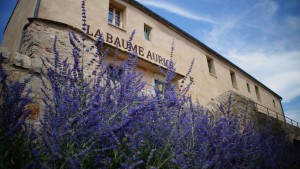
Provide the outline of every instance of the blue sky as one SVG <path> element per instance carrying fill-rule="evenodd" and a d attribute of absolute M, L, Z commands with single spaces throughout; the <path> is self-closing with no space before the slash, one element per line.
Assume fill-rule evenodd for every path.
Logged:
<path fill-rule="evenodd" d="M 283 97 L 282 101 L 286 116 L 294 119 L 300 122 L 300 0 L 201 0 L 137 0 L 141 3 L 163 17 L 176 25 L 204 43 L 243 69 L 258 80 Z"/>
<path fill-rule="evenodd" d="M 196 0 L 137 0 L 141 3 L 163 17 L 176 25 L 204 43 L 240 67 L 274 91 L 283 97 L 283 105 L 286 116 L 294 119 L 300 123 L 300 0 Z M 2 35 L 4 28 L 17 0 L 0 0 L 0 14 L 1 18 L 0 27 L 0 42 L 2 42 Z"/>
<path fill-rule="evenodd" d="M 0 45 L 2 42 L 3 36 L 3 32 L 5 28 L 7 22 L 9 18 L 10 17 L 15 5 L 17 1 L 18 0 L 0 0 Z"/>

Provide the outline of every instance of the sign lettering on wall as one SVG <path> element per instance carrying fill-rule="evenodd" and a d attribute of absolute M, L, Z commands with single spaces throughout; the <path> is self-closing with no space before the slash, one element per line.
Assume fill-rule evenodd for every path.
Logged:
<path fill-rule="evenodd" d="M 168 60 L 156 53 L 155 53 L 149 49 L 145 49 L 145 48 L 139 45 L 134 45 L 132 44 L 130 45 L 128 41 L 113 35 L 107 32 L 106 33 L 102 33 L 103 38 L 106 43 L 116 46 L 123 49 L 123 50 L 132 51 L 138 55 L 140 57 L 146 58 L 155 62 L 158 64 L 166 67 L 169 63 L 169 60 Z M 94 32 L 90 32 L 90 25 L 87 25 L 87 34 L 90 36 L 96 37 L 100 36 L 101 33 L 99 29 L 98 29 Z M 128 46 L 132 46 L 131 47 L 131 49 L 128 49 Z"/>

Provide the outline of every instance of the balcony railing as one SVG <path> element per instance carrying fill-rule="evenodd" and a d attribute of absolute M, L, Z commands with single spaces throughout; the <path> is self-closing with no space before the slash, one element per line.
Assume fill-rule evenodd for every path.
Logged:
<path fill-rule="evenodd" d="M 300 123 L 292 119 L 287 117 L 282 114 L 268 108 L 260 104 L 256 103 L 255 104 L 257 111 L 265 114 L 271 117 L 276 118 L 276 119 L 284 122 L 293 126 L 300 128 Z"/>
<path fill-rule="evenodd" d="M 255 103 L 255 108 L 256 106 L 257 111 L 265 114 L 268 115 L 268 116 L 284 122 L 293 126 L 300 128 L 300 123 L 290 118 L 285 116 L 282 114 L 277 112 L 262 105 L 258 103 Z M 153 95 L 155 94 L 154 90 L 144 89 L 143 92 L 144 94 Z M 153 87 L 155 86 L 149 85 Z"/>

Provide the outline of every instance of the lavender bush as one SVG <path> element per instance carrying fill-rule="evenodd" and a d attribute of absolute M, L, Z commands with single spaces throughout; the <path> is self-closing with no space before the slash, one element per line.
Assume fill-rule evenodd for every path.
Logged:
<path fill-rule="evenodd" d="M 109 51 L 103 47 L 104 40 L 100 34 L 94 45 L 87 47 L 87 36 L 84 32 L 81 37 L 70 31 L 69 37 L 72 48 L 72 57 L 68 58 L 60 55 L 56 47 L 57 37 L 55 37 L 53 48 L 54 54 L 53 59 L 43 58 L 43 68 L 41 72 L 42 87 L 40 91 L 44 94 L 43 105 L 43 115 L 40 126 L 31 127 L 30 132 L 22 127 L 28 113 L 21 115 L 24 111 L 24 107 L 30 100 L 27 94 L 22 94 L 28 80 L 22 83 L 6 83 L 6 72 L 0 67 L 2 89 L 0 102 L 1 114 L 1 139 L 6 139 L 5 144 L 1 145 L 1 153 L 8 151 L 13 152 L 14 148 L 4 146 L 8 144 L 16 144 L 10 140 L 26 143 L 30 141 L 30 146 L 18 149 L 26 154 L 30 151 L 29 158 L 16 159 L 14 154 L 0 156 L 4 167 L 9 157 L 23 162 L 16 168 L 146 168 L 150 169 L 159 168 L 299 168 L 299 154 L 295 152 L 291 143 L 284 134 L 276 135 L 269 131 L 270 127 L 266 124 L 262 128 L 258 128 L 256 122 L 248 119 L 247 113 L 231 113 L 231 101 L 230 97 L 228 107 L 220 106 L 220 113 L 212 113 L 206 110 L 197 103 L 193 103 L 191 98 L 187 93 L 192 83 L 187 80 L 194 62 L 181 82 L 185 87 L 177 91 L 172 82 L 175 76 L 175 65 L 172 60 L 174 48 L 174 43 L 170 53 L 170 61 L 165 72 L 162 68 L 161 72 L 165 77 L 162 91 L 154 87 L 155 95 L 144 94 L 145 84 L 142 73 L 137 71 L 138 57 L 133 51 L 128 50 L 128 59 L 117 63 L 118 49 L 116 49 L 113 62 L 109 63 L 105 61 Z M 82 7 L 83 33 L 86 29 L 86 16 L 85 1 L 82 1 Z M 30 140 L 26 137 L 16 137 L 17 133 L 23 133 L 23 130 L 30 134 Z M 134 31 L 129 40 L 129 50 L 134 35 Z M 89 62 L 84 61 L 87 56 L 92 56 Z"/>
<path fill-rule="evenodd" d="M 28 147 L 29 145 L 29 141 L 27 137 L 25 125 L 25 121 L 30 112 L 24 107 L 32 101 L 29 97 L 30 90 L 24 90 L 31 77 L 25 79 L 23 82 L 9 80 L 8 75 L 4 69 L 2 65 L 3 61 L 2 53 L 0 53 L 0 168 L 21 168 L 29 159 L 28 155 L 30 154 Z"/>

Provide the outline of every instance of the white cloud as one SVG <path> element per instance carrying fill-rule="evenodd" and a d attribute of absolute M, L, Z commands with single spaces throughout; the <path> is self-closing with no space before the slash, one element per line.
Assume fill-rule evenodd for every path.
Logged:
<path fill-rule="evenodd" d="M 223 22 L 222 26 L 218 25 L 214 26 L 213 30 L 210 32 L 209 32 L 208 36 L 210 40 L 209 41 L 213 42 L 218 41 L 219 37 L 224 35 L 233 28 L 237 25 L 239 18 L 232 18 L 230 19 L 225 22 Z"/>
<path fill-rule="evenodd" d="M 286 20 L 288 27 L 289 27 L 294 30 L 297 31 L 299 31 L 300 29 L 300 17 L 292 16 L 288 16 L 286 19 Z"/>
<path fill-rule="evenodd" d="M 300 72 L 299 68 L 300 62 L 300 51 L 283 51 L 279 53 L 256 52 L 240 53 L 236 50 L 228 51 L 229 59 L 231 60 L 236 64 L 256 78 L 271 89 L 283 97 L 283 102 L 288 102 L 300 95 Z"/>
<path fill-rule="evenodd" d="M 171 13 L 173 13 L 186 18 L 198 21 L 210 23 L 215 23 L 215 22 L 206 16 L 203 16 L 198 14 L 192 13 L 189 11 L 173 4 L 161 1 L 153 0 L 137 0 L 141 3 L 145 5 L 146 5 L 162 9 Z"/>
<path fill-rule="evenodd" d="M 262 0 L 260 1 L 253 6 L 255 10 L 256 9 L 257 9 L 263 12 L 265 15 L 261 17 L 266 17 L 266 16 L 268 17 L 274 15 L 277 11 L 279 7 L 277 3 L 275 1 L 271 0 Z"/>
<path fill-rule="evenodd" d="M 298 121 L 296 122 L 300 123 L 300 110 L 296 109 L 292 109 L 292 110 L 285 111 L 285 116 L 288 116 L 286 117 L 291 118 L 289 119 L 285 119 L 290 121 L 287 122 L 290 123 L 291 123 L 290 120 L 291 119 L 295 121 Z"/>
<path fill-rule="evenodd" d="M 273 18 L 274 14 L 278 11 L 279 5 L 275 1 L 271 0 L 261 0 L 251 6 L 242 7 L 238 6 L 234 6 L 237 8 L 242 8 L 233 10 L 229 8 L 221 18 L 216 18 L 217 22 L 212 29 L 205 37 L 210 43 L 217 43 L 220 39 L 224 39 L 229 37 L 228 35 L 229 33 L 243 30 L 245 27 L 250 27 L 257 30 L 267 34 L 272 33 L 277 29 L 273 22 Z"/>
<path fill-rule="evenodd" d="M 283 97 L 283 102 L 289 102 L 300 95 L 300 55 L 299 40 L 297 40 L 297 35 L 299 38 L 300 18 L 297 16 L 287 16 L 282 22 L 275 17 L 280 7 L 274 0 L 260 0 L 250 6 L 239 9 L 232 10 L 228 9 L 227 14 L 218 20 L 218 24 L 213 25 L 213 29 L 205 34 L 201 35 L 207 44 L 225 56 L 231 61 L 257 79 L 271 89 Z"/>
<path fill-rule="evenodd" d="M 237 65 L 271 89 L 283 97 L 283 102 L 289 102 L 300 95 L 300 54 L 299 37 L 300 19 L 299 15 L 283 15 L 279 9 L 283 7 L 273 0 L 268 0 L 250 1 L 244 3 L 250 5 L 231 5 L 235 0 L 223 2 L 219 5 L 226 3 L 230 8 L 219 6 L 221 13 L 217 11 L 212 13 L 207 17 L 203 15 L 197 15 L 173 3 L 156 0 L 138 0 L 143 4 L 161 9 L 189 19 L 209 23 L 209 29 L 201 28 L 195 29 L 199 32 L 199 36 L 203 42 L 224 56 Z M 281 17 L 277 17 L 280 13 Z"/>
<path fill-rule="evenodd" d="M 295 98 L 300 95 L 300 79 L 297 77 L 300 77 L 300 71 L 289 71 L 278 74 L 274 74 L 266 78 L 266 79 L 264 82 L 266 85 L 270 87 L 274 90 L 280 92 L 283 98 L 283 102 L 289 102 Z"/>

